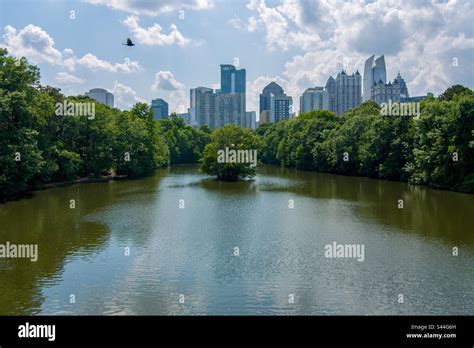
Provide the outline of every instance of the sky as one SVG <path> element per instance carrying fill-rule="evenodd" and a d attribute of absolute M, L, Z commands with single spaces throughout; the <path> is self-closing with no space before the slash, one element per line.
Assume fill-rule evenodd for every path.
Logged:
<path fill-rule="evenodd" d="M 0 0 L 0 47 L 6 47 L 11 55 L 26 58 L 41 69 L 41 83 L 58 87 L 67 95 L 83 94 L 91 88 L 105 88 L 114 94 L 116 107 L 127 109 L 137 102 L 151 103 L 151 99 L 162 98 L 169 102 L 170 112 L 185 112 L 189 106 L 189 89 L 200 86 L 220 88 L 220 64 L 232 64 L 247 70 L 247 111 L 258 111 L 258 95 L 268 83 L 276 80 L 293 99 L 294 111 L 298 112 L 299 97 L 306 88 L 325 85 L 329 76 L 335 76 L 344 68 L 349 74 L 358 70 L 362 74 L 365 60 L 371 55 L 385 55 L 388 80 L 393 80 L 399 71 L 406 81 L 410 95 L 424 95 L 428 92 L 439 94 L 451 85 L 459 83 L 474 88 L 474 0 L 409 1 L 405 0 L 348 1 L 334 0 L 73 0 Z M 136 43 L 133 47 L 122 45 L 128 36 Z"/>

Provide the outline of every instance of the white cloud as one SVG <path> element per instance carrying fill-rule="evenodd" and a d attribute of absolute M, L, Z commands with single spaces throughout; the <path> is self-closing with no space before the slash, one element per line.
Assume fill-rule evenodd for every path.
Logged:
<path fill-rule="evenodd" d="M 138 43 L 149 45 L 170 45 L 175 44 L 183 47 L 189 44 L 190 40 L 182 35 L 175 24 L 170 25 L 170 30 L 168 34 L 162 33 L 162 27 L 156 23 L 152 26 L 148 28 L 144 28 L 139 25 L 139 18 L 133 15 L 127 17 L 122 23 L 128 27 L 133 34 Z"/>
<path fill-rule="evenodd" d="M 66 48 L 61 52 L 56 48 L 52 37 L 40 27 L 31 24 L 18 31 L 8 24 L 4 29 L 4 44 L 7 48 L 10 54 L 17 56 L 23 56 L 29 59 L 34 64 L 46 63 L 55 66 L 64 67 L 70 71 L 74 71 L 78 65 L 93 71 L 102 70 L 111 72 L 128 73 L 134 72 L 141 69 L 140 64 L 136 61 L 126 61 L 123 63 L 112 63 L 98 58 L 94 55 L 90 53 L 85 54 L 82 58 L 76 58 L 72 49 Z"/>
<path fill-rule="evenodd" d="M 242 29 L 242 22 L 240 18 L 236 16 L 235 16 L 227 21 L 233 27 L 236 29 Z"/>
<path fill-rule="evenodd" d="M 206 10 L 212 8 L 214 4 L 212 0 L 150 0 L 146 1 L 140 0 L 86 0 L 86 2 L 97 5 L 105 5 L 111 8 L 127 12 L 138 15 L 142 14 L 152 16 L 157 16 L 165 13 L 176 12 L 183 10 Z"/>
<path fill-rule="evenodd" d="M 169 102 L 170 112 L 177 112 L 181 113 L 186 112 L 189 102 L 186 96 L 187 96 L 185 85 L 175 79 L 173 74 L 169 71 L 159 71 L 155 76 L 155 82 L 151 85 L 151 90 L 155 92 L 159 92 L 167 95 L 167 101 Z"/>
<path fill-rule="evenodd" d="M 312 47 L 321 47 L 321 40 L 317 31 L 310 31 L 300 28 L 295 30 L 293 23 L 298 17 L 296 15 L 296 0 L 292 0 L 277 7 L 267 7 L 265 0 L 251 0 L 247 6 L 250 10 L 256 12 L 256 16 L 251 16 L 248 18 L 247 29 L 250 33 L 262 29 L 265 33 L 265 41 L 269 50 L 281 49 L 286 50 L 293 46 L 299 47 L 305 49 Z"/>
<path fill-rule="evenodd" d="M 257 30 L 258 26 L 258 22 L 255 17 L 252 16 L 248 18 L 248 21 L 247 28 L 249 32 L 253 32 Z"/>
<path fill-rule="evenodd" d="M 102 70 L 112 72 L 118 72 L 129 73 L 140 70 L 142 68 L 137 61 L 127 61 L 127 60 L 123 63 L 117 63 L 113 64 L 107 61 L 102 60 L 98 58 L 92 54 L 88 53 L 81 58 L 76 60 L 76 64 L 87 68 L 93 71 Z"/>
<path fill-rule="evenodd" d="M 184 89 L 184 85 L 175 79 L 173 74 L 169 71 L 159 71 L 155 76 L 155 81 L 153 84 L 151 88 L 154 91 L 173 91 L 180 90 Z"/>
<path fill-rule="evenodd" d="M 444 2 L 430 2 L 391 0 L 375 0 L 368 3 L 360 1 L 326 0 L 283 0 L 272 7 L 267 5 L 264 0 L 251 0 L 246 7 L 253 12 L 248 19 L 247 31 L 264 31 L 264 40 L 269 50 L 281 50 L 297 49 L 302 51 L 286 63 L 282 75 L 288 82 L 288 89 L 293 98 L 298 97 L 303 90 L 316 84 L 324 86 L 328 77 L 334 75 L 344 67 L 350 74 L 358 69 L 362 75 L 364 60 L 372 54 L 386 54 L 387 78 L 392 81 L 399 70 L 407 82 L 410 94 L 415 95 L 425 94 L 429 91 L 438 94 L 451 85 L 457 83 L 472 85 L 474 74 L 472 67 L 472 57 L 474 53 L 474 27 L 471 22 L 474 15 L 474 2 L 465 0 L 452 0 Z M 459 60 L 459 67 L 454 67 L 452 62 L 455 57 Z"/>
<path fill-rule="evenodd" d="M 16 56 L 24 56 L 31 60 L 35 64 L 41 63 L 58 64 L 62 64 L 62 54 L 54 46 L 54 40 L 48 33 L 41 28 L 34 25 L 30 24 L 18 31 L 13 27 L 9 25 L 5 26 L 3 38 L 4 40 L 4 44 L 8 49 L 10 53 Z"/>
<path fill-rule="evenodd" d="M 112 90 L 114 97 L 115 103 L 118 108 L 125 109 L 129 109 L 135 104 L 139 102 L 147 103 L 143 98 L 139 97 L 135 91 L 130 87 L 115 81 Z"/>
<path fill-rule="evenodd" d="M 70 74 L 66 72 L 60 72 L 56 75 L 55 79 L 57 82 L 65 86 L 67 86 L 73 84 L 83 84 L 84 82 L 84 80 L 80 78 Z"/>

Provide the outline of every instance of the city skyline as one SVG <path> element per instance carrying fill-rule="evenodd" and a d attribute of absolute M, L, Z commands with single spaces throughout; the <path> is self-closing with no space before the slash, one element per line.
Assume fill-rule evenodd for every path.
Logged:
<path fill-rule="evenodd" d="M 336 74 L 342 70 L 362 72 L 366 58 L 373 54 L 386 56 L 388 77 L 394 77 L 400 70 L 409 87 L 411 95 L 426 95 L 427 91 L 438 94 L 451 85 L 458 83 L 473 87 L 472 53 L 474 48 L 474 30 L 470 24 L 474 9 L 469 1 L 423 3 L 395 1 L 389 8 L 380 1 L 368 3 L 283 1 L 248 1 L 224 3 L 220 1 L 174 1 L 167 7 L 160 3 L 144 5 L 129 1 L 108 3 L 101 0 L 89 0 L 82 2 L 57 2 L 47 1 L 35 4 L 35 15 L 28 10 L 26 3 L 7 0 L 1 3 L 0 27 L 2 31 L 0 46 L 7 48 L 12 55 L 23 55 L 42 69 L 42 83 L 60 87 L 66 95 L 77 95 L 95 87 L 105 88 L 116 96 L 115 104 L 120 108 L 129 108 L 134 102 L 163 98 L 170 103 L 170 112 L 186 112 L 189 102 L 189 89 L 202 85 L 216 89 L 220 81 L 218 66 L 224 63 L 246 68 L 247 74 L 247 110 L 259 111 L 259 93 L 271 80 L 279 83 L 293 100 L 297 100 L 307 87 L 323 86 L 328 76 Z M 127 47 L 120 44 L 129 36 L 137 46 Z M 299 103 L 295 103 L 295 113 L 299 111 Z"/>

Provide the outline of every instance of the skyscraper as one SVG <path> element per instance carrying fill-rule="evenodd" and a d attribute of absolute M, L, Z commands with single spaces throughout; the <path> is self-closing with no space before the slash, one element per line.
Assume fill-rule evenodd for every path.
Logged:
<path fill-rule="evenodd" d="M 322 87 L 315 87 L 306 89 L 300 98 L 300 114 L 308 112 L 315 110 L 329 110 L 329 95 L 327 91 Z"/>
<path fill-rule="evenodd" d="M 198 87 L 190 90 L 190 119 L 191 125 L 206 125 L 212 128 L 216 128 L 215 111 L 215 94 L 213 89 L 205 87 Z"/>
<path fill-rule="evenodd" d="M 379 83 L 375 83 L 371 89 L 371 99 L 378 103 L 378 104 L 392 102 L 400 102 L 400 86 L 398 82 L 392 84 L 390 81 L 387 85 L 379 80 Z"/>
<path fill-rule="evenodd" d="M 381 80 L 384 84 L 387 82 L 386 75 L 386 68 L 385 64 L 384 55 L 382 55 L 375 59 L 374 54 L 366 60 L 364 68 L 363 94 L 363 101 L 370 100 L 372 95 L 371 90 L 372 86 L 376 83 L 380 83 Z"/>
<path fill-rule="evenodd" d="M 167 118 L 169 115 L 168 104 L 165 100 L 161 99 L 155 99 L 151 101 L 151 106 L 153 114 L 153 118 L 156 120 L 164 118 Z"/>
<path fill-rule="evenodd" d="M 401 76 L 399 71 L 398 74 L 393 83 L 396 84 L 398 84 L 400 87 L 400 100 L 403 101 L 407 100 L 409 97 L 408 89 L 405 81 Z"/>
<path fill-rule="evenodd" d="M 265 87 L 260 95 L 260 106 L 259 113 L 260 115 L 263 111 L 270 110 L 270 98 L 271 94 L 276 95 L 274 96 L 284 95 L 284 91 L 283 88 L 276 83 L 275 82 L 271 82 Z"/>
<path fill-rule="evenodd" d="M 254 111 L 249 111 L 251 112 L 246 112 L 244 122 L 242 122 L 241 127 L 244 128 L 248 128 L 255 129 L 256 127 L 256 112 Z"/>
<path fill-rule="evenodd" d="M 278 122 L 282 120 L 291 118 L 292 100 L 291 96 L 284 95 L 280 95 L 276 96 L 272 94 L 270 97 L 270 99 L 269 122 Z"/>
<path fill-rule="evenodd" d="M 335 81 L 336 83 L 336 114 L 341 114 L 348 110 L 356 107 L 361 104 L 361 76 L 357 70 L 355 74 L 349 75 L 343 70 L 337 76 Z"/>
<path fill-rule="evenodd" d="M 287 119 L 291 117 L 292 101 L 292 97 L 285 94 L 283 88 L 276 83 L 272 82 L 265 87 L 260 95 L 260 120 L 263 120 L 263 123 L 268 122 L 277 122 L 283 119 Z"/>
<path fill-rule="evenodd" d="M 326 83 L 325 90 L 327 91 L 328 95 L 328 110 L 334 113 L 336 113 L 336 83 L 335 79 L 331 76 L 330 76 Z"/>
<path fill-rule="evenodd" d="M 221 65 L 221 88 L 215 91 L 213 89 L 205 87 L 198 87 L 190 90 L 190 109 L 189 109 L 191 125 L 198 125 L 196 126 L 206 125 L 214 129 L 222 127 L 228 124 L 242 125 L 246 119 L 245 69 L 238 70 L 232 65 Z"/>
<path fill-rule="evenodd" d="M 226 125 L 231 124 L 235 124 L 240 126 L 244 121 L 246 112 L 245 109 L 245 93 L 238 93 L 226 94 L 219 92 L 214 94 L 215 96 L 215 113 L 216 111 L 215 127 L 209 126 L 213 128 L 220 128 Z"/>
<path fill-rule="evenodd" d="M 95 88 L 90 90 L 90 91 L 85 93 L 85 95 L 112 108 L 114 107 L 114 95 L 106 90 L 101 88 Z"/>
<path fill-rule="evenodd" d="M 227 64 L 221 64 L 221 88 L 220 92 L 223 94 L 240 93 L 246 93 L 246 69 L 236 69 L 235 66 Z"/>

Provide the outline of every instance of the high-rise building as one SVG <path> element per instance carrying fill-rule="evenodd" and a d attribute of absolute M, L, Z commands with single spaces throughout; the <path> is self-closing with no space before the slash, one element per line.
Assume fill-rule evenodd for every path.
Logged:
<path fill-rule="evenodd" d="M 396 84 L 398 84 L 400 87 L 400 100 L 403 101 L 407 100 L 409 98 L 409 94 L 407 86 L 405 80 L 401 77 L 400 72 L 399 72 L 393 83 Z"/>
<path fill-rule="evenodd" d="M 357 71 L 351 75 L 349 75 L 343 70 L 337 76 L 335 80 L 336 84 L 336 97 L 335 102 L 336 114 L 340 115 L 341 114 L 348 110 L 356 107 L 361 104 L 362 99 L 361 96 L 361 77 L 359 72 Z"/>
<path fill-rule="evenodd" d="M 228 124 L 233 124 L 240 125 L 245 122 L 246 111 L 245 74 L 245 69 L 238 70 L 232 65 L 221 65 L 221 88 L 215 91 L 213 89 L 205 87 L 198 87 L 190 90 L 190 119 L 191 125 L 198 125 L 196 126 L 206 125 L 214 129 L 222 127 Z"/>
<path fill-rule="evenodd" d="M 246 112 L 244 120 L 241 125 L 242 128 L 248 128 L 255 129 L 256 127 L 256 112 L 254 111 L 249 111 L 251 112 Z"/>
<path fill-rule="evenodd" d="M 382 55 L 375 59 L 374 54 L 366 60 L 364 68 L 363 94 L 363 101 L 370 100 L 372 95 L 371 90 L 372 86 L 380 81 L 381 81 L 385 84 L 387 82 L 386 75 L 386 68 L 385 64 L 384 55 Z"/>
<path fill-rule="evenodd" d="M 95 88 L 90 90 L 90 91 L 85 93 L 85 95 L 112 108 L 114 107 L 114 98 L 113 94 L 108 92 L 107 90 L 100 88 Z"/>
<path fill-rule="evenodd" d="M 390 83 L 386 84 L 379 80 L 379 82 L 374 84 L 371 90 L 371 99 L 379 104 L 393 102 L 400 102 L 400 85 L 397 83 Z"/>
<path fill-rule="evenodd" d="M 269 116 L 270 112 L 269 110 L 265 110 L 261 112 L 259 121 L 259 125 L 261 125 L 269 122 Z"/>
<path fill-rule="evenodd" d="M 198 87 L 190 90 L 190 119 L 191 125 L 206 125 L 212 128 L 216 128 L 215 105 L 215 94 L 213 89 L 205 87 Z"/>
<path fill-rule="evenodd" d="M 336 113 L 336 83 L 335 79 L 331 76 L 330 76 L 326 83 L 325 90 L 327 91 L 328 95 L 328 110 L 334 113 Z"/>
<path fill-rule="evenodd" d="M 284 91 L 283 88 L 276 83 L 272 82 L 265 87 L 260 95 L 260 106 L 259 113 L 260 115 L 263 111 L 270 110 L 270 98 L 272 94 L 275 96 L 284 95 Z"/>
<path fill-rule="evenodd" d="M 235 66 L 228 64 L 221 64 L 221 87 L 220 92 L 223 94 L 246 93 L 246 69 L 236 69 Z"/>
<path fill-rule="evenodd" d="M 308 112 L 315 110 L 329 110 L 329 95 L 327 91 L 322 87 L 315 87 L 306 89 L 300 98 L 300 114 Z"/>
<path fill-rule="evenodd" d="M 292 97 L 285 94 L 283 88 L 276 83 L 272 82 L 265 87 L 260 95 L 260 124 L 268 122 L 277 122 L 283 119 L 287 119 L 291 118 L 292 104 Z"/>
<path fill-rule="evenodd" d="M 220 128 L 226 125 L 231 124 L 241 125 L 245 118 L 245 93 L 235 93 L 229 94 L 219 93 L 215 93 L 215 101 L 216 105 L 215 109 L 216 115 L 216 122 L 214 127 L 210 126 L 212 128 Z"/>
<path fill-rule="evenodd" d="M 280 95 L 276 96 L 271 94 L 270 99 L 269 122 L 278 122 L 282 120 L 291 118 L 292 104 L 292 96 Z"/>
<path fill-rule="evenodd" d="M 151 101 L 151 106 L 153 114 L 153 118 L 156 120 L 164 118 L 167 118 L 169 115 L 169 108 L 168 104 L 165 100 L 161 99 L 155 99 Z"/>
<path fill-rule="evenodd" d="M 188 108 L 188 111 L 184 113 L 179 113 L 178 116 L 182 118 L 186 123 L 186 124 L 190 125 L 191 123 L 190 116 L 190 112 Z"/>

